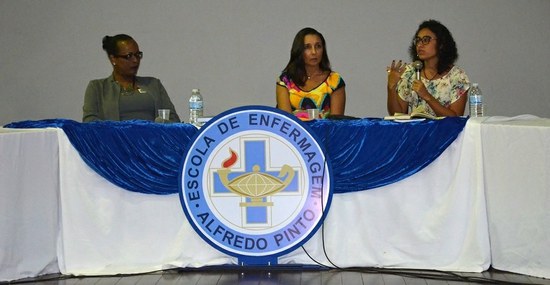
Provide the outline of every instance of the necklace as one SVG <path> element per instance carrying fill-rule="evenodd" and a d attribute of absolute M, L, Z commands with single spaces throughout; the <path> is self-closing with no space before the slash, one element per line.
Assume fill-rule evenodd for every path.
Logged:
<path fill-rule="evenodd" d="M 424 77 L 429 81 L 433 80 L 434 78 L 438 76 L 439 73 L 437 72 L 430 78 L 428 78 L 427 74 L 426 76 L 426 71 L 427 70 L 423 69 Z"/>
<path fill-rule="evenodd" d="M 119 83 L 122 90 L 126 92 L 129 92 L 134 90 L 135 89 L 134 84 L 129 85 L 126 87 L 125 87 L 121 84 Z"/>
<path fill-rule="evenodd" d="M 309 75 L 306 76 L 309 81 L 313 76 L 323 75 L 322 74 L 324 73 L 320 72 L 322 73 L 318 73 Z"/>
<path fill-rule="evenodd" d="M 115 82 L 120 86 L 121 92 L 121 94 L 126 95 L 130 95 L 132 94 L 135 89 L 136 91 L 135 77 L 131 84 L 128 84 L 126 87 L 118 81 L 116 79 Z"/>

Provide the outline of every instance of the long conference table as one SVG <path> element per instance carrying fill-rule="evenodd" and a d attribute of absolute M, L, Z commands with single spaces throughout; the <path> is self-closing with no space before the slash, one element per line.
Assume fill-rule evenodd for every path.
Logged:
<path fill-rule="evenodd" d="M 547 210 L 550 199 L 550 120 L 526 115 L 515 117 L 489 117 L 468 119 L 463 130 L 433 161 L 406 178 L 365 191 L 335 193 L 329 213 L 319 231 L 300 248 L 279 258 L 279 264 L 298 265 L 325 265 L 331 267 L 373 267 L 431 269 L 448 271 L 481 272 L 492 266 L 498 269 L 541 277 L 550 278 L 550 215 Z M 201 239 L 186 219 L 177 194 L 154 195 L 128 191 L 106 179 L 87 164 L 61 128 L 0 128 L 0 282 L 51 273 L 74 275 L 99 275 L 149 272 L 164 269 L 236 264 L 236 258 L 217 251 Z M 373 125 L 372 118 L 354 122 L 354 128 L 362 128 L 361 124 Z M 425 122 L 412 122 L 407 124 L 429 124 Z M 379 144 L 388 144 L 381 138 Z"/>

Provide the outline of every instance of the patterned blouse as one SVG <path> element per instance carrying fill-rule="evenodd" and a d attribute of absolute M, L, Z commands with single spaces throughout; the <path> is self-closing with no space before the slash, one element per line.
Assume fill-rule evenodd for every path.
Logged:
<path fill-rule="evenodd" d="M 447 74 L 440 78 L 432 80 L 421 78 L 428 92 L 445 107 L 449 107 L 453 103 L 463 96 L 467 96 L 467 91 L 469 87 L 469 79 L 464 70 L 454 65 Z M 408 64 L 397 86 L 397 92 L 400 98 L 408 102 L 410 110 L 423 111 L 436 116 L 435 112 L 431 108 L 427 103 L 411 90 L 412 84 L 416 76 L 416 71 L 414 67 Z"/>
<path fill-rule="evenodd" d="M 287 73 L 283 72 L 277 81 L 277 85 L 284 87 L 288 90 L 291 104 L 293 112 L 295 110 L 318 109 L 324 113 L 328 113 L 330 110 L 330 95 L 336 90 L 345 86 L 345 83 L 339 73 L 332 71 L 320 85 L 309 91 L 303 90 L 292 81 Z"/>

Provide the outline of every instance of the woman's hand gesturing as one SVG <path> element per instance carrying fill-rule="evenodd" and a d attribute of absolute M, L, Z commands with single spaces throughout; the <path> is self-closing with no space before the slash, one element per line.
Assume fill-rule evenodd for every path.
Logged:
<path fill-rule="evenodd" d="M 396 62 L 396 60 L 393 60 L 390 67 L 389 65 L 387 68 L 388 78 L 388 87 L 391 89 L 395 89 L 404 71 L 405 67 L 406 64 L 401 61 L 403 60 L 400 60 Z"/>

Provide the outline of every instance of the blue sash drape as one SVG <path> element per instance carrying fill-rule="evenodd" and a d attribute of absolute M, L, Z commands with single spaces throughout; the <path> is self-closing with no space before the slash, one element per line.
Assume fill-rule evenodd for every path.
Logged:
<path fill-rule="evenodd" d="M 331 164 L 334 183 L 334 193 L 344 193 L 372 189 L 399 181 L 419 171 L 433 161 L 453 142 L 466 125 L 467 118 L 446 118 L 441 120 L 431 120 L 403 123 L 373 119 L 351 120 L 344 121 L 320 120 L 306 123 L 324 146 Z M 63 129 L 72 144 L 87 164 L 107 180 L 127 190 L 151 194 L 172 194 L 178 192 L 180 164 L 194 135 L 199 130 L 188 124 L 158 124 L 146 121 L 104 122 L 82 123 L 64 119 L 51 119 L 49 120 L 15 122 L 4 126 L 8 128 L 39 128 L 54 127 Z"/>

